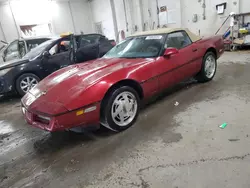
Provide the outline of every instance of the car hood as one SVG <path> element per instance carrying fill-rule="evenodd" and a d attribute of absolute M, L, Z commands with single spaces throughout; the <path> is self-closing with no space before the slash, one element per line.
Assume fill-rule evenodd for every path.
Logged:
<path fill-rule="evenodd" d="M 13 60 L 5 62 L 0 64 L 0 70 L 1 70 L 13 67 L 21 64 L 27 63 L 30 61 L 27 59 L 20 59 L 18 60 Z"/>
<path fill-rule="evenodd" d="M 39 100 L 61 104 L 69 110 L 73 110 L 75 109 L 70 109 L 68 104 L 75 98 L 76 98 L 84 91 L 91 86 L 96 83 L 104 77 L 119 70 L 129 68 L 127 67 L 136 66 L 140 64 L 150 61 L 146 59 L 125 59 L 117 58 L 107 59 L 103 58 L 94 61 L 86 62 L 88 63 L 79 64 L 67 67 L 56 72 L 47 77 L 42 81 L 34 88 L 29 92 L 34 98 L 32 102 Z M 25 104 L 25 98 L 24 101 L 24 105 L 28 106 L 31 104 Z"/>

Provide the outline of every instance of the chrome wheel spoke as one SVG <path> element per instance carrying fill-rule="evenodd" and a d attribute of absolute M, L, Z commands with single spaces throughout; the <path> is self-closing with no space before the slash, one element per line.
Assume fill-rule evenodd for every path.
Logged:
<path fill-rule="evenodd" d="M 27 82 L 30 83 L 30 77 L 27 77 Z"/>
<path fill-rule="evenodd" d="M 118 109 L 115 109 L 115 111 L 113 115 L 115 117 L 117 117 L 120 113 L 122 110 L 122 105 L 120 105 L 116 108 Z"/>
<path fill-rule="evenodd" d="M 29 88 L 28 87 L 28 85 L 25 85 L 20 87 L 23 89 Z"/>
<path fill-rule="evenodd" d="M 124 121 L 124 116 L 123 112 L 121 112 L 119 113 L 120 121 L 123 125 Z"/>
<path fill-rule="evenodd" d="M 21 84 L 25 85 L 29 84 L 25 81 L 23 80 L 22 79 Z"/>
<path fill-rule="evenodd" d="M 33 79 L 29 82 L 32 84 L 36 84 L 38 82 L 34 79 Z"/>

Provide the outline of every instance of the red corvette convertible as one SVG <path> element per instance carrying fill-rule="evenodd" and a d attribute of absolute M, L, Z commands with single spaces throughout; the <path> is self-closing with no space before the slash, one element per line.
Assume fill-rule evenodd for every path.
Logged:
<path fill-rule="evenodd" d="M 27 122 L 31 125 L 51 132 L 63 130 L 67 130 L 78 127 L 85 127 L 103 125 L 114 131 L 122 131 L 133 125 L 138 117 L 141 101 L 146 100 L 161 91 L 177 83 L 190 77 L 194 77 L 200 82 L 207 82 L 213 79 L 216 72 L 217 64 L 217 59 L 223 54 L 224 49 L 222 37 L 216 36 L 202 39 L 186 29 L 168 29 L 170 28 L 144 32 L 131 36 L 116 46 L 102 58 L 82 64 L 77 64 L 60 70 L 48 76 L 22 98 L 22 111 Z"/>

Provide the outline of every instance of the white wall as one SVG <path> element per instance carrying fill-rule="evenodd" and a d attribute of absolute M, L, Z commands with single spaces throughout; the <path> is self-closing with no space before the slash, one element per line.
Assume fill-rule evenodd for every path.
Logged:
<path fill-rule="evenodd" d="M 110 3 L 110 0 L 92 0 L 90 3 L 85 0 L 69 0 L 56 0 L 52 0 L 46 11 L 46 14 L 42 13 L 43 8 L 46 0 L 39 0 L 44 2 L 43 3 L 37 4 L 38 0 L 20 0 L 20 2 L 27 1 L 33 2 L 28 6 L 36 5 L 35 8 L 30 11 L 31 7 L 26 7 L 21 4 L 16 4 L 11 1 L 12 9 L 18 25 L 23 24 L 41 23 L 46 22 L 51 22 L 54 34 L 59 34 L 63 32 L 71 31 L 79 34 L 82 30 L 85 33 L 90 33 L 95 32 L 94 23 L 102 22 L 103 30 L 104 35 L 111 39 L 116 39 L 112 14 Z M 250 12 L 250 0 L 205 0 L 206 4 L 206 18 L 204 21 L 202 17 L 203 11 L 202 4 L 203 0 L 158 0 L 159 4 L 159 7 L 166 6 L 168 11 L 175 11 L 175 15 L 174 17 L 175 23 L 167 24 L 167 27 L 186 27 L 198 34 L 205 35 L 209 35 L 214 34 L 226 18 L 230 12 L 235 11 L 233 12 L 239 13 Z M 114 0 L 118 28 L 118 32 L 122 30 L 126 32 L 126 36 L 128 36 L 135 32 L 136 25 L 138 31 L 154 29 L 158 27 L 158 20 L 156 0 L 125 0 L 126 10 L 124 10 L 124 5 L 123 0 Z M 0 21 L 3 27 L 3 30 L 8 41 L 12 40 L 18 37 L 18 33 L 14 21 L 9 4 L 7 3 L 0 3 Z M 227 2 L 227 9 L 223 15 L 217 15 L 216 8 L 216 4 L 222 3 Z M 198 14 L 198 21 L 194 23 L 192 20 L 194 14 Z M 225 31 L 229 24 L 227 23 L 222 30 L 221 33 Z M 125 11 L 127 15 L 127 24 L 125 17 Z M 3 38 L 3 34 L 0 33 L 0 38 Z M 19 8 L 23 6 L 25 8 Z"/>
<path fill-rule="evenodd" d="M 0 28 L 0 40 L 5 40 L 4 33 L 2 32 L 2 29 Z M 2 44 L 0 44 L 0 46 L 2 46 Z M 0 26 L 1 27 L 1 26 Z"/>
<path fill-rule="evenodd" d="M 0 3 L 0 21 L 2 25 L 7 41 L 10 41 L 18 38 L 18 33 L 11 11 L 11 7 L 13 12 L 17 25 L 27 25 L 36 24 L 51 23 L 53 31 L 53 34 L 59 34 L 70 31 L 76 33 L 80 33 L 81 31 L 85 33 L 94 33 L 93 24 L 89 3 L 85 0 L 70 0 L 70 2 L 67 0 L 55 0 L 51 1 L 45 0 L 26 0 L 16 1 L 12 0 L 10 4 L 6 2 Z M 0 40 L 4 37 L 0 34 Z"/>
<path fill-rule="evenodd" d="M 96 23 L 101 22 L 102 24 L 103 34 L 109 38 L 111 39 L 115 39 L 116 38 L 114 28 L 112 15 L 110 1 L 108 0 L 93 0 L 91 3 L 92 14 L 93 18 L 93 22 Z"/>
<path fill-rule="evenodd" d="M 129 0 L 125 0 L 125 5 L 126 9 L 124 12 L 124 5 L 123 0 L 116 0 L 115 3 L 116 13 L 118 25 L 118 31 L 122 30 L 126 32 L 126 36 L 128 36 L 136 32 L 136 28 L 137 26 L 137 31 L 149 30 L 157 28 L 159 23 L 158 24 L 157 5 L 156 0 L 140 0 Z M 167 24 L 167 27 L 180 27 L 181 25 L 181 5 L 180 0 L 159 0 L 159 7 L 163 6 L 167 6 L 168 11 L 175 11 L 175 20 L 176 22 L 171 24 Z M 126 11 L 127 19 L 127 26 L 126 23 L 125 13 Z M 108 9 L 108 7 L 104 5 L 103 9 L 106 8 Z"/>
<path fill-rule="evenodd" d="M 91 33 L 95 30 L 93 30 L 92 18 L 89 4 L 87 1 L 79 0 L 71 1 L 70 2 L 66 1 L 53 1 L 52 4 L 52 9 L 51 13 L 52 17 L 52 23 L 53 29 L 55 34 L 59 34 L 65 32 L 71 32 L 78 33 L 78 35 L 81 31 L 85 33 Z"/>
<path fill-rule="evenodd" d="M 72 13 L 74 21 L 76 31 L 75 32 L 75 33 L 79 33 L 82 31 L 85 33 L 93 33 L 94 31 L 93 22 L 91 13 L 90 6 L 88 2 L 83 0 L 79 0 L 81 1 L 74 1 L 70 2 Z"/>
<path fill-rule="evenodd" d="M 18 37 L 18 34 L 13 17 L 11 13 L 11 10 L 8 4 L 7 3 L 4 3 L 0 4 L 0 21 L 2 25 L 3 31 L 5 34 L 6 40 L 9 41 L 10 41 Z"/>
<path fill-rule="evenodd" d="M 224 21 L 228 15 L 232 12 L 239 13 L 239 0 L 206 0 L 206 18 L 204 21 L 202 16 L 203 12 L 202 3 L 203 0 L 199 3 L 198 0 L 182 0 L 181 8 L 182 12 L 182 27 L 186 27 L 188 28 L 195 33 L 198 34 L 200 29 L 200 32 L 203 37 L 204 36 L 214 34 Z M 224 14 L 222 15 L 218 15 L 216 11 L 216 5 L 225 2 L 227 2 L 227 7 Z M 192 20 L 194 14 L 198 14 L 198 21 L 194 23 Z M 221 31 L 222 34 L 229 26 L 229 20 Z M 240 2 L 245 1 L 250 1 L 248 0 L 243 0 Z M 232 2 L 237 2 L 237 4 L 236 5 Z"/>
<path fill-rule="evenodd" d="M 56 2 L 54 1 L 52 6 L 53 6 L 52 18 L 52 22 L 53 30 L 55 34 L 59 34 L 65 32 L 74 32 L 74 28 L 72 19 L 70 11 L 69 3 L 67 2 Z"/>
<path fill-rule="evenodd" d="M 51 17 L 50 12 L 51 14 L 51 9 L 50 2 L 45 0 L 41 1 L 27 0 L 24 0 L 20 1 L 10 1 L 10 4 L 15 18 L 17 23 L 20 25 L 24 25 L 41 24 L 47 23 L 50 21 Z M 46 14 L 45 12 L 46 9 Z"/>
<path fill-rule="evenodd" d="M 156 1 L 154 0 L 142 0 L 142 5 L 140 4 L 140 0 L 124 0 L 126 9 L 124 9 L 124 5 L 123 0 L 115 0 L 116 18 L 117 16 L 118 30 L 119 32 L 123 30 L 126 34 L 127 37 L 135 32 L 136 32 L 136 25 L 137 27 L 137 31 L 147 30 L 151 29 L 156 28 L 158 24 L 157 20 L 157 16 Z M 127 16 L 127 20 L 126 22 L 125 11 Z"/>
<path fill-rule="evenodd" d="M 124 8 L 123 0 L 115 0 L 115 8 L 117 20 L 118 27 L 118 31 L 124 30 L 125 32 L 126 30 L 126 20 Z"/>
<path fill-rule="evenodd" d="M 159 0 L 159 7 L 166 6 L 167 6 L 168 17 L 171 11 L 175 16 L 174 17 L 175 24 L 174 22 L 170 23 L 167 24 L 167 27 L 181 27 L 181 14 L 182 16 L 181 9 L 181 3 L 180 1 L 182 0 Z M 189 9 L 190 12 L 192 12 L 191 6 Z"/>
<path fill-rule="evenodd" d="M 168 23 L 166 27 L 185 27 L 198 34 L 200 33 L 203 36 L 214 34 L 224 21 L 231 11 L 237 13 L 249 11 L 250 13 L 250 0 L 205 0 L 206 6 L 205 12 L 206 16 L 206 20 L 203 20 L 203 7 L 202 9 L 203 0 L 158 0 L 159 7 L 163 6 L 167 6 L 168 15 L 171 11 L 174 15 L 174 23 Z M 141 21 L 145 22 L 146 30 L 156 28 L 158 24 L 156 0 L 142 0 L 142 7 L 139 3 L 139 0 L 125 0 L 126 6 L 126 11 L 128 19 L 128 29 L 127 36 L 135 32 L 135 25 L 139 26 L 138 27 L 138 31 L 142 31 L 142 25 Z M 123 5 L 123 0 L 116 0 L 115 4 L 116 8 L 118 24 L 118 30 L 126 30 L 126 24 Z M 216 9 L 216 5 L 227 1 L 227 7 L 223 15 L 218 15 Z M 198 14 L 198 21 L 194 23 L 192 20 L 194 14 Z M 225 24 L 225 25 L 220 34 L 224 32 L 229 26 L 229 22 Z M 141 7 L 143 10 L 143 19 L 141 19 L 140 11 Z M 105 6 L 102 8 L 106 8 Z"/>
<path fill-rule="evenodd" d="M 248 0 L 240 0 L 240 12 L 243 13 L 249 13 L 250 11 L 250 1 Z"/>

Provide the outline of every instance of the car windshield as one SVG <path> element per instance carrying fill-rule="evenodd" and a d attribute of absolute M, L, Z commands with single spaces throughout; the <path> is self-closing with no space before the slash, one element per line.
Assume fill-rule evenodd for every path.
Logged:
<path fill-rule="evenodd" d="M 49 40 L 39 45 L 26 54 L 23 58 L 24 59 L 33 59 L 40 55 L 46 48 L 48 46 L 53 43 L 56 39 L 53 39 Z"/>
<path fill-rule="evenodd" d="M 130 38 L 124 41 L 117 45 L 108 52 L 104 57 L 105 58 L 147 58 L 160 56 L 159 55 L 163 45 L 164 36 L 162 35 L 150 35 L 148 36 L 141 36 Z"/>

